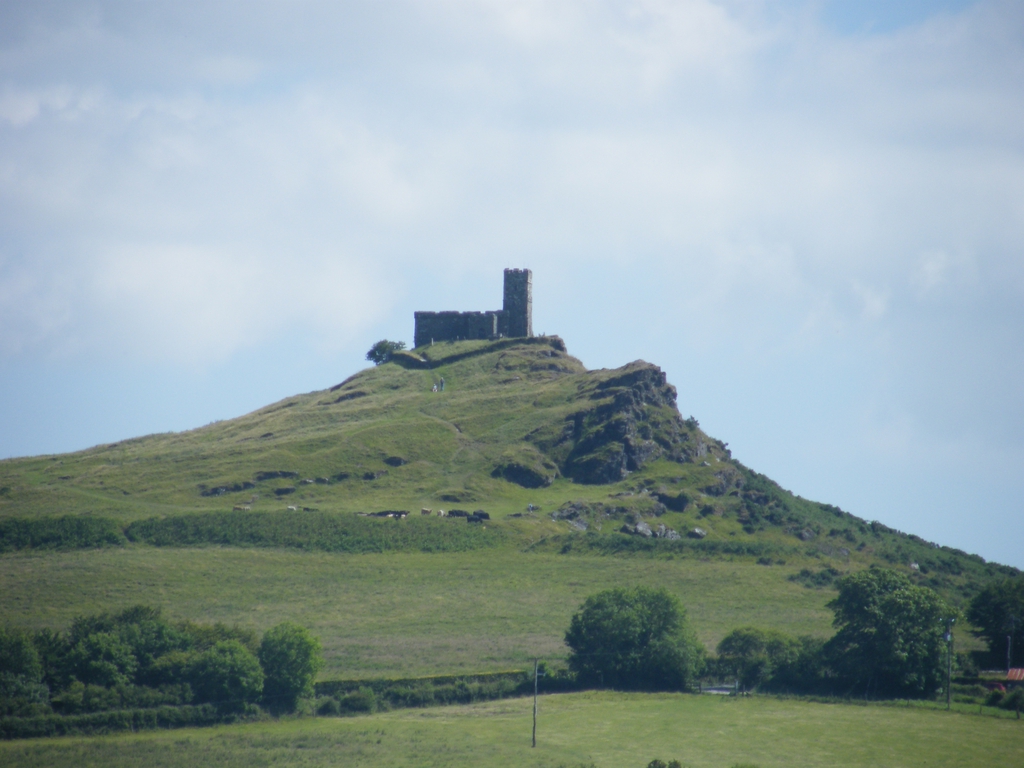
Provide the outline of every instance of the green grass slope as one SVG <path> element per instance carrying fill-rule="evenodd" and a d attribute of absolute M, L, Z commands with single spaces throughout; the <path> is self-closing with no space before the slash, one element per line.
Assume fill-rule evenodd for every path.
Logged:
<path fill-rule="evenodd" d="M 565 659 L 567 650 L 562 641 L 572 614 L 590 593 L 619 585 L 660 585 L 684 602 L 698 635 L 710 649 L 735 626 L 750 624 L 823 637 L 830 636 L 832 613 L 825 606 L 833 591 L 808 589 L 786 578 L 798 567 L 765 567 L 742 561 L 565 555 L 537 552 L 526 554 L 507 548 L 433 554 L 409 552 L 351 555 L 278 549 L 208 547 L 195 549 L 129 547 L 52 553 L 11 553 L 0 558 L 0 622 L 31 629 L 65 629 L 74 615 L 114 611 L 137 602 L 160 607 L 171 619 L 238 624 L 261 632 L 286 619 L 307 626 L 322 639 L 326 660 L 325 679 L 421 676 L 527 668 L 534 658 Z"/>

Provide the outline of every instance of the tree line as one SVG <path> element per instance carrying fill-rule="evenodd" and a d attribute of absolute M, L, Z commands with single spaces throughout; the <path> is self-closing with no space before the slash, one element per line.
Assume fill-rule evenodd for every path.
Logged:
<path fill-rule="evenodd" d="M 744 626 L 729 633 L 718 645 L 714 656 L 709 656 L 696 636 L 678 599 L 664 590 L 644 587 L 610 589 L 589 597 L 573 617 L 564 639 L 570 650 L 568 673 L 578 684 L 632 690 L 695 690 L 703 679 L 735 679 L 743 689 L 838 696 L 929 698 L 946 686 L 948 639 L 945 633 L 960 614 L 931 589 L 914 584 L 908 576 L 892 570 L 873 568 L 845 576 L 836 581 L 838 595 L 827 605 L 834 613 L 835 634 L 829 639 L 791 636 L 776 630 Z M 995 650 L 1007 642 L 1017 616 L 1024 614 L 1024 578 L 1018 576 L 990 585 L 973 599 L 966 616 Z M 1011 641 L 1010 660 L 1021 658 Z"/>
<path fill-rule="evenodd" d="M 218 623 L 170 622 L 156 608 L 137 605 L 119 612 L 77 617 L 65 632 L 0 629 L 0 716 L 33 717 L 189 705 L 210 705 L 219 713 L 252 713 L 260 706 L 272 712 L 292 711 L 301 697 L 312 694 L 312 682 L 323 664 L 320 642 L 306 629 L 289 621 L 276 625 L 259 637 L 252 630 Z"/>
<path fill-rule="evenodd" d="M 948 621 L 959 616 L 938 594 L 895 571 L 871 568 L 836 580 L 837 595 L 828 605 L 834 612 L 835 633 L 830 639 L 795 637 L 772 629 L 741 627 L 729 633 L 710 656 L 698 639 L 679 600 L 661 588 L 616 588 L 591 595 L 573 616 L 564 638 L 570 650 L 568 671 L 546 678 L 545 690 L 604 687 L 628 690 L 695 690 L 703 680 L 734 679 L 743 690 L 845 696 L 929 698 L 945 686 Z M 209 723 L 262 710 L 279 713 L 295 710 L 300 699 L 313 695 L 313 681 L 324 663 L 320 643 L 304 627 L 285 621 L 260 636 L 249 629 L 217 623 L 171 622 L 153 607 L 135 606 L 122 611 L 77 617 L 64 632 L 0 629 L 0 737 Z M 520 695 L 533 685 L 504 680 L 484 685 L 396 686 L 376 692 L 367 687 L 316 701 L 321 714 L 371 711 L 380 706 L 419 706 Z M 988 639 L 994 657 L 1021 664 L 1019 616 L 1024 615 L 1024 577 L 1019 575 L 991 584 L 974 597 L 965 615 L 979 635 Z M 1024 707 L 1024 690 L 1017 690 L 997 703 L 1009 709 Z"/>

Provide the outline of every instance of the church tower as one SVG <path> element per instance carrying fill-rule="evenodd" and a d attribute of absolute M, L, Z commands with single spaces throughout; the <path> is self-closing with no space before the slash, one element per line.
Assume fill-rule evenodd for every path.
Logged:
<path fill-rule="evenodd" d="M 504 269 L 504 287 L 502 320 L 504 327 L 501 334 L 510 337 L 533 337 L 532 324 L 532 272 L 528 269 Z"/>

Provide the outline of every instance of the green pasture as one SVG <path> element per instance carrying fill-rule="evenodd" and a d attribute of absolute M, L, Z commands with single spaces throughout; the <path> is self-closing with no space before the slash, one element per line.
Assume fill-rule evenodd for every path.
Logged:
<path fill-rule="evenodd" d="M 396 711 L 363 717 L 302 719 L 164 732 L 0 743 L 0 764 L 7 766 L 89 766 L 161 768 L 207 765 L 259 768 L 263 766 L 416 766 L 459 766 L 643 768 L 653 759 L 675 759 L 692 768 L 727 768 L 739 764 L 788 768 L 882 766 L 974 767 L 1019 765 L 1024 754 L 1024 722 L 903 706 L 828 704 L 763 697 L 739 698 L 677 694 L 590 693 L 541 696 L 537 748 L 530 748 L 532 699 L 513 699 L 468 706 Z"/>
<path fill-rule="evenodd" d="M 20 627 L 64 629 L 76 615 L 119 609 L 138 602 L 160 608 L 172 619 L 239 624 L 261 632 L 285 619 L 310 627 L 323 641 L 327 662 L 324 678 L 402 677 L 524 668 L 533 658 L 560 659 L 567 653 L 562 640 L 571 616 L 586 596 L 605 588 L 623 585 L 663 586 L 681 599 L 701 640 L 711 649 L 730 629 L 747 624 L 821 636 L 831 635 L 831 612 L 824 606 L 835 592 L 811 590 L 786 579 L 801 566 L 761 566 L 748 559 L 702 561 L 698 559 L 524 553 L 505 548 L 431 554 L 406 552 L 352 555 L 289 550 L 216 548 L 170 549 L 132 546 L 91 550 L 9 553 L 0 558 L 0 622 Z"/>

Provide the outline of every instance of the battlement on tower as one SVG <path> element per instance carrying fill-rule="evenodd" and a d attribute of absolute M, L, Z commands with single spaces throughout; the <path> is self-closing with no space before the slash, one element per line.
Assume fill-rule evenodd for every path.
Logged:
<path fill-rule="evenodd" d="M 503 309 L 499 310 L 478 312 L 443 311 L 438 312 L 422 311 L 414 312 L 414 347 L 421 347 L 437 341 L 449 341 L 473 339 L 492 339 L 504 337 L 532 337 L 532 272 L 528 269 L 504 269 Z"/>

